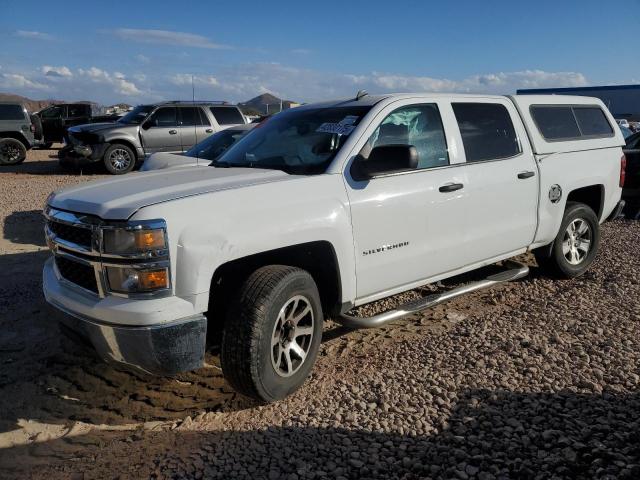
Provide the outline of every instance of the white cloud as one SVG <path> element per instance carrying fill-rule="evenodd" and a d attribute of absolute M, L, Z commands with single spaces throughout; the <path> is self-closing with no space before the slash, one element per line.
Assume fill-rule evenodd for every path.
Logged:
<path fill-rule="evenodd" d="M 79 69 L 78 72 L 80 76 L 90 79 L 93 82 L 112 86 L 115 93 L 126 96 L 137 96 L 142 94 L 142 92 L 132 81 L 128 80 L 122 72 L 115 72 L 111 74 L 94 66 L 88 69 Z"/>
<path fill-rule="evenodd" d="M 37 31 L 16 30 L 15 35 L 22 38 L 41 40 L 52 40 L 54 37 L 50 34 Z"/>
<path fill-rule="evenodd" d="M 49 86 L 43 83 L 31 79 L 22 74 L 6 73 L 0 73 L 0 88 L 7 89 L 43 90 L 50 90 Z"/>
<path fill-rule="evenodd" d="M 181 73 L 169 77 L 170 83 L 180 86 L 187 85 L 191 85 L 193 80 L 194 87 L 195 85 L 202 86 L 210 86 L 212 87 L 219 86 L 219 83 L 215 76 L 207 75 L 196 75 Z"/>
<path fill-rule="evenodd" d="M 211 49 L 227 49 L 232 47 L 215 43 L 205 36 L 183 32 L 179 32 L 153 29 L 140 29 L 118 28 L 110 33 L 124 40 L 153 44 L 162 44 L 187 47 L 191 47 Z"/>
<path fill-rule="evenodd" d="M 41 71 L 45 76 L 54 77 L 72 77 L 73 75 L 71 71 L 68 67 L 64 66 L 57 67 L 45 65 L 41 67 Z"/>

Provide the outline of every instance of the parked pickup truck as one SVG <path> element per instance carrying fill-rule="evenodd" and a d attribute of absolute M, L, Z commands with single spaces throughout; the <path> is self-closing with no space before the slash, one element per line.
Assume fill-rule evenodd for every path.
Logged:
<path fill-rule="evenodd" d="M 371 317 L 357 317 L 354 307 L 533 251 L 543 269 L 565 279 L 581 275 L 594 261 L 600 240 L 600 224 L 620 213 L 624 141 L 610 113 L 599 99 L 570 96 L 495 96 L 404 94 L 373 96 L 360 92 L 355 99 L 307 105 L 279 113 L 245 136 L 208 167 L 139 173 L 120 179 L 94 182 L 52 193 L 45 206 L 46 238 L 54 255 L 44 265 L 43 283 L 46 300 L 64 313 L 59 321 L 91 342 L 102 358 L 163 376 L 202 367 L 207 345 L 219 345 L 222 370 L 231 386 L 246 395 L 267 401 L 283 398 L 301 386 L 313 366 L 320 344 L 325 318 L 330 317 L 350 327 L 374 327 L 464 293 L 526 275 L 526 265 L 505 263 L 504 270 L 481 281 L 406 304 Z"/>
<path fill-rule="evenodd" d="M 127 173 L 148 156 L 156 152 L 177 153 L 185 152 L 197 143 L 214 133 L 232 126 L 245 124 L 246 120 L 237 106 L 221 102 L 196 102 L 173 101 L 138 106 L 114 123 L 102 123 L 78 126 L 68 129 L 69 145 L 58 153 L 61 165 L 81 165 L 90 163 L 103 162 L 108 172 L 115 175 Z"/>
<path fill-rule="evenodd" d="M 36 114 L 40 120 L 43 137 L 43 146 L 48 149 L 55 142 L 62 142 L 66 140 L 67 131 L 70 127 L 83 124 L 102 122 L 114 122 L 119 118 L 115 115 L 99 115 L 94 111 L 95 107 L 89 103 L 67 103 L 52 105 L 41 110 Z"/>

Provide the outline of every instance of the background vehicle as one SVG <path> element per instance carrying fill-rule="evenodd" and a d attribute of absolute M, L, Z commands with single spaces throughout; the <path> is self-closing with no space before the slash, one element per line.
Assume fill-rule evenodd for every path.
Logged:
<path fill-rule="evenodd" d="M 621 126 L 619 126 L 624 138 L 626 139 L 632 135 L 633 135 L 633 132 L 628 128 Z"/>
<path fill-rule="evenodd" d="M 617 124 L 621 127 L 625 127 L 625 128 L 629 129 L 630 127 L 629 123 L 627 119 L 616 119 Z"/>
<path fill-rule="evenodd" d="M 69 103 L 52 105 L 38 112 L 37 115 L 40 119 L 44 140 L 43 146 L 49 148 L 53 142 L 63 142 L 66 138 L 67 129 L 72 126 L 83 124 L 109 121 L 110 122 L 116 121 L 118 117 L 114 115 L 94 115 L 94 107 L 88 103 Z"/>
<path fill-rule="evenodd" d="M 629 217 L 639 219 L 640 211 L 640 131 L 626 138 L 626 144 L 623 148 L 626 158 L 626 172 L 622 195 L 626 202 L 625 212 Z"/>
<path fill-rule="evenodd" d="M 211 162 L 218 158 L 233 144 L 256 126 L 256 124 L 246 124 L 231 127 L 213 134 L 203 141 L 195 145 L 183 155 L 172 154 L 168 153 L 157 153 L 153 154 L 145 160 L 140 171 L 146 171 L 163 169 L 186 166 L 207 166 Z"/>
<path fill-rule="evenodd" d="M 37 144 L 35 136 L 36 129 L 26 109 L 23 105 L 16 103 L 0 102 L 0 165 L 8 165 L 21 163 L 25 160 L 27 151 Z"/>
<path fill-rule="evenodd" d="M 174 169 L 170 176 L 160 171 L 70 188 L 49 196 L 45 212 L 47 238 L 54 255 L 44 266 L 43 287 L 47 301 L 67 314 L 61 321 L 90 340 L 102 358 L 158 374 L 170 374 L 202 366 L 207 340 L 219 343 L 222 371 L 231 385 L 244 394 L 269 402 L 284 397 L 301 386 L 310 372 L 319 349 L 325 316 L 352 328 L 375 327 L 457 295 L 526 275 L 528 269 L 521 265 L 435 298 L 425 297 L 372 317 L 359 317 L 349 312 L 355 307 L 532 251 L 542 269 L 563 279 L 579 276 L 590 267 L 598 251 L 601 223 L 618 215 L 624 174 L 623 138 L 610 113 L 599 99 L 561 96 L 496 96 L 407 94 L 370 96 L 360 92 L 355 99 L 301 106 L 278 114 L 232 145 L 211 167 Z"/>
<path fill-rule="evenodd" d="M 141 162 L 148 156 L 156 152 L 177 153 L 185 152 L 199 141 L 216 132 L 232 126 L 246 124 L 245 118 L 238 107 L 221 102 L 190 102 L 173 101 L 138 106 L 114 123 L 102 123 L 77 126 L 69 129 L 69 145 L 58 153 L 62 165 L 78 165 L 99 162 L 103 162 L 108 172 L 112 174 L 123 174 L 132 170 L 137 162 Z"/>

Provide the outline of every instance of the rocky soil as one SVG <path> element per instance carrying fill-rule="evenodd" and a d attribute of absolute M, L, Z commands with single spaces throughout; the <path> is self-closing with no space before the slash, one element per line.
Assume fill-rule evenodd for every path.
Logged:
<path fill-rule="evenodd" d="M 640 223 L 622 220 L 604 225 L 600 256 L 591 270 L 578 280 L 558 281 L 544 277 L 530 257 L 522 258 L 532 266 L 529 278 L 466 297 L 380 329 L 351 332 L 328 322 L 318 364 L 304 388 L 286 400 L 265 407 L 238 396 L 225 385 L 214 356 L 208 358 L 209 367 L 171 379 L 146 378 L 106 366 L 59 335 L 55 325 L 56 312 L 45 305 L 40 292 L 40 268 L 46 258 L 40 232 L 39 210 L 51 189 L 99 177 L 61 174 L 46 152 L 32 152 L 32 158 L 22 166 L 0 170 L 0 218 L 4 231 L 0 251 L 0 478 L 266 478 L 273 479 L 442 478 L 477 479 L 522 478 L 640 478 Z M 364 308 L 370 313 L 433 290 L 411 292 Z M 456 278 L 439 287 L 447 288 L 470 278 Z"/>

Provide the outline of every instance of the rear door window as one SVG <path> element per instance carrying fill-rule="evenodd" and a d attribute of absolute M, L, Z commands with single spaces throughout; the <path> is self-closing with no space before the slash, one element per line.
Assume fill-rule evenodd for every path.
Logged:
<path fill-rule="evenodd" d="M 507 158 L 515 156 L 521 152 L 520 144 L 508 111 L 504 105 L 493 103 L 453 103 L 452 105 L 461 134 L 467 162 L 475 162 Z"/>
<path fill-rule="evenodd" d="M 183 126 L 192 126 L 201 125 L 201 121 L 197 107 L 180 107 L 178 109 L 180 116 L 180 124 Z"/>
<path fill-rule="evenodd" d="M 219 125 L 231 125 L 244 124 L 244 119 L 240 111 L 235 107 L 210 107 L 210 110 Z"/>
<path fill-rule="evenodd" d="M 22 107 L 19 105 L 4 104 L 0 104 L 0 120 L 24 120 L 25 116 Z"/>
<path fill-rule="evenodd" d="M 68 105 L 68 115 L 66 115 L 70 118 L 74 118 L 78 117 L 87 116 L 89 115 L 89 106 L 87 105 L 83 105 L 80 104 L 76 105 Z"/>

